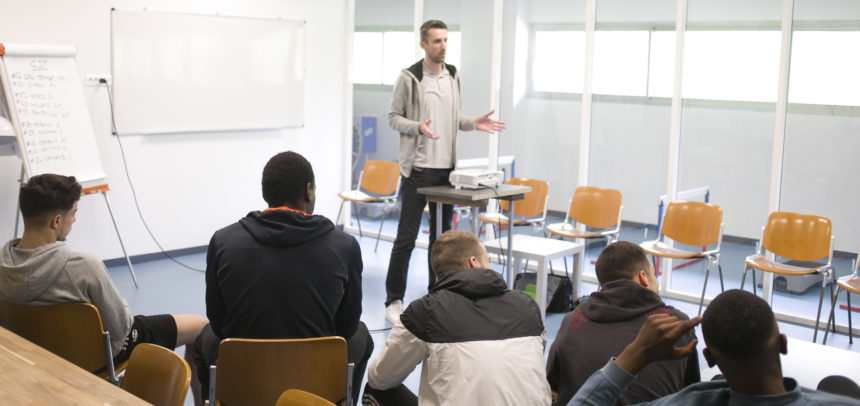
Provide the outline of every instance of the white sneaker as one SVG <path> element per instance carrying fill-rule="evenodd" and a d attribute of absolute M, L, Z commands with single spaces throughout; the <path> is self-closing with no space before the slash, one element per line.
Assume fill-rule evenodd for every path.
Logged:
<path fill-rule="evenodd" d="M 401 300 L 395 300 L 389 304 L 386 308 L 385 314 L 385 318 L 389 323 L 393 325 L 398 319 L 399 321 L 400 316 L 403 312 L 403 305 Z"/>

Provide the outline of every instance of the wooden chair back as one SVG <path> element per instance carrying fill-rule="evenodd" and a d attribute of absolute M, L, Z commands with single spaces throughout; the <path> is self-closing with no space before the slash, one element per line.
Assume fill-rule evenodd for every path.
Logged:
<path fill-rule="evenodd" d="M 120 384 L 121 388 L 148 402 L 157 406 L 183 406 L 190 383 L 191 373 L 190 367 L 183 358 L 169 349 L 157 345 L 142 343 L 136 346 L 131 354 L 125 374 Z"/>
<path fill-rule="evenodd" d="M 397 189 L 400 171 L 400 165 L 395 162 L 374 160 L 370 160 L 365 163 L 360 184 L 360 188 L 377 195 L 391 195 L 395 193 Z"/>
<path fill-rule="evenodd" d="M 105 367 L 105 356 L 104 331 L 97 308 L 90 303 L 65 303 L 41 306 L 24 306 L 0 300 L 0 325 L 7 329 L 88 371 L 94 372 Z"/>
<path fill-rule="evenodd" d="M 831 237 L 832 225 L 828 218 L 812 215 L 784 212 L 774 212 L 769 215 L 761 242 L 763 248 L 781 257 L 801 261 L 814 261 L 830 256 L 831 251 Z"/>
<path fill-rule="evenodd" d="M 504 183 L 514 185 L 530 186 L 532 190 L 524 195 L 524 199 L 520 200 L 514 202 L 514 215 L 526 217 L 534 217 L 542 215 L 545 211 L 547 192 L 548 194 L 548 183 L 544 181 L 540 180 L 524 178 L 510 178 Z M 507 212 L 509 209 L 509 203 L 505 200 L 500 200 L 499 203 L 501 208 Z"/>
<path fill-rule="evenodd" d="M 323 398 L 308 392 L 296 389 L 290 389 L 283 392 L 276 402 L 275 406 L 336 406 L 335 404 Z"/>
<path fill-rule="evenodd" d="M 323 337 L 304 339 L 225 339 L 220 344 L 216 368 L 215 397 L 217 401 L 231 406 L 252 405 L 273 405 L 283 392 L 288 389 L 298 389 L 313 393 L 334 403 L 344 400 L 347 395 L 348 359 L 346 341 L 341 337 Z"/>
<path fill-rule="evenodd" d="M 602 188 L 590 186 L 581 186 L 576 188 L 569 210 L 569 217 L 576 222 L 587 226 L 601 229 L 615 226 L 618 222 L 621 207 L 622 195 L 620 191 L 614 189 Z"/>
<path fill-rule="evenodd" d="M 688 201 L 673 201 L 668 203 L 664 217 L 661 233 L 675 241 L 689 245 L 703 247 L 719 242 L 720 230 L 722 219 L 722 210 L 720 206 L 708 203 Z"/>

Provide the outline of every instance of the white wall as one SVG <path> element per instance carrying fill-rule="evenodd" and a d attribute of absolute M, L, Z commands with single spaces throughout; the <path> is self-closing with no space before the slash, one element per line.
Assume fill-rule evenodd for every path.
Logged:
<path fill-rule="evenodd" d="M 168 11 L 237 16 L 306 20 L 306 59 L 305 127 L 298 129 L 275 131 L 122 136 L 129 169 L 144 216 L 164 248 L 169 250 L 205 245 L 214 231 L 237 220 L 250 211 L 265 207 L 260 190 L 260 178 L 263 165 L 275 152 L 294 150 L 306 156 L 314 167 L 317 183 L 317 213 L 332 217 L 336 214 L 339 202 L 335 194 L 347 185 L 343 153 L 346 140 L 344 117 L 351 101 L 343 99 L 346 77 L 346 0 L 303 0 L 193 1 L 143 0 L 123 1 L 101 0 L 78 1 L 50 0 L 20 1 L 0 0 L 0 41 L 9 42 L 74 45 L 78 47 L 77 61 L 81 75 L 110 73 L 110 9 Z M 157 248 L 146 234 L 134 208 L 129 185 L 125 178 L 116 137 L 110 135 L 110 117 L 105 89 L 84 88 L 95 130 L 97 142 L 111 189 L 110 198 L 124 242 L 131 255 L 156 252 Z M 104 259 L 122 257 L 121 251 L 102 198 L 97 195 L 81 198 L 77 224 L 68 241 L 74 249 L 92 253 Z M 5 239 L 11 237 L 20 161 L 16 156 L 0 158 L 0 227 Z"/>

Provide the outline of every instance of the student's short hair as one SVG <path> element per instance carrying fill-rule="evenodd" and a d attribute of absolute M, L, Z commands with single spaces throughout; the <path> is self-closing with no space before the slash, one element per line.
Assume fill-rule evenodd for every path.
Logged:
<path fill-rule="evenodd" d="M 54 174 L 42 174 L 31 177 L 20 189 L 19 198 L 20 209 L 26 224 L 38 224 L 33 222 L 45 221 L 50 217 L 68 212 L 80 198 L 82 188 L 74 176 L 65 176 Z"/>
<path fill-rule="evenodd" d="M 741 290 L 736 289 L 726 291 L 717 296 L 708 306 L 703 315 L 701 326 L 704 339 L 707 346 L 716 349 L 727 357 L 738 359 L 751 358 L 763 353 L 776 328 L 775 317 L 769 305 L 762 299 L 751 293 Z"/>
<path fill-rule="evenodd" d="M 639 270 L 644 270 L 647 272 L 650 267 L 650 263 L 645 252 L 639 245 L 625 241 L 618 241 L 605 247 L 599 256 L 596 262 L 595 269 L 596 275 L 600 286 L 618 280 L 629 280 L 633 278 Z"/>
<path fill-rule="evenodd" d="M 465 269 L 469 267 L 469 259 L 473 256 L 480 258 L 483 254 L 484 250 L 482 242 L 473 234 L 463 231 L 451 230 L 442 234 L 439 238 L 435 240 L 430 253 L 430 261 L 432 269 L 437 275 L 454 270 Z"/>
<path fill-rule="evenodd" d="M 443 22 L 439 20 L 429 20 L 424 22 L 420 28 L 421 41 L 425 42 L 427 41 L 428 31 L 435 28 L 443 29 L 447 29 L 447 25 Z"/>
<path fill-rule="evenodd" d="M 265 165 L 262 176 L 262 194 L 269 207 L 278 207 L 288 203 L 298 203 L 305 192 L 308 184 L 315 185 L 312 165 L 301 155 L 292 151 L 277 153 Z"/>

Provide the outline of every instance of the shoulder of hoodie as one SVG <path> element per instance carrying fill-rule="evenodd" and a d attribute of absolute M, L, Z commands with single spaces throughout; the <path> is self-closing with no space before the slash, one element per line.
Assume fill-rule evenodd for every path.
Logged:
<path fill-rule="evenodd" d="M 103 261 L 92 254 L 74 251 L 66 246 L 63 248 L 69 251 L 69 255 L 66 266 L 66 269 L 71 272 L 76 272 L 80 271 L 86 274 L 95 273 L 107 273 L 107 269 Z"/>

